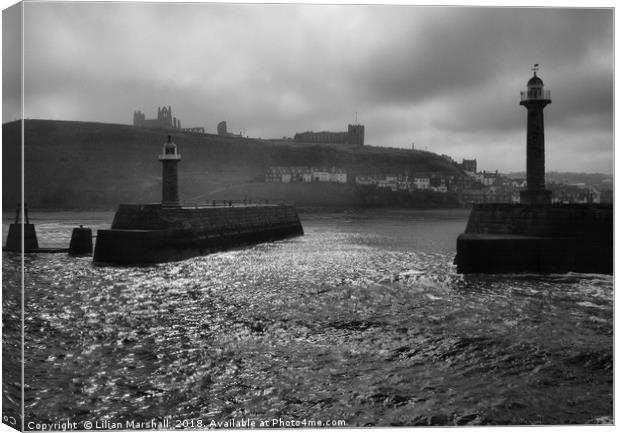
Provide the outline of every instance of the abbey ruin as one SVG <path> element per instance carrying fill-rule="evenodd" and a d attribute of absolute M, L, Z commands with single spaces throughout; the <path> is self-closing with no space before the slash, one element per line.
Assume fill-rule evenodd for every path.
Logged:
<path fill-rule="evenodd" d="M 134 111 L 133 116 L 133 125 L 135 126 L 151 128 L 160 128 L 170 130 L 178 130 L 188 132 L 205 133 L 204 127 L 181 128 L 181 120 L 172 116 L 172 110 L 170 106 L 158 107 L 157 119 L 147 119 L 144 113 L 139 110 Z"/>

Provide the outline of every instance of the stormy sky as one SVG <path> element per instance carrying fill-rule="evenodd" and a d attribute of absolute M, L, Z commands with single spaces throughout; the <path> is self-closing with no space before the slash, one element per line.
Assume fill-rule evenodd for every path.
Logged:
<path fill-rule="evenodd" d="M 134 109 L 141 109 L 149 119 L 156 116 L 158 106 L 169 105 L 184 127 L 201 126 L 214 133 L 218 122 L 226 119 L 229 131 L 254 137 L 278 138 L 309 130 L 343 131 L 357 119 L 366 126 L 366 144 L 427 150 L 456 158 L 477 158 L 479 170 L 519 171 L 525 168 L 525 108 L 519 105 L 519 92 L 524 89 L 534 63 L 540 63 L 539 74 L 554 101 L 545 110 L 547 170 L 612 173 L 613 167 L 613 20 L 612 9 L 476 7 L 434 7 L 359 5 L 122 3 L 26 3 L 24 23 L 24 117 L 33 118 L 94 121 L 131 124 Z M 18 99 L 5 85 L 4 123 L 21 116 L 10 102 Z"/>

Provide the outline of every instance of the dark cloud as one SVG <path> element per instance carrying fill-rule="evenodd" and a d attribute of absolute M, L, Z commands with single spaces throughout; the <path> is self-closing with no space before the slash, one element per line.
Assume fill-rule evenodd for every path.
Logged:
<path fill-rule="evenodd" d="M 524 167 L 525 109 L 519 106 L 519 91 L 524 89 L 533 63 L 541 63 L 540 75 L 552 93 L 553 102 L 546 110 L 549 164 L 560 170 L 587 170 L 610 172 L 613 137 L 613 13 L 612 9 L 486 8 L 388 6 L 189 4 L 146 3 L 26 3 L 25 61 L 26 117 L 36 117 L 130 123 L 133 111 L 140 108 L 151 118 L 159 105 L 170 105 L 185 126 L 204 126 L 211 132 L 219 120 L 227 120 L 231 130 L 262 138 L 288 136 L 304 130 L 345 130 L 358 113 L 359 121 L 366 125 L 367 142 L 374 145 L 408 147 L 414 142 L 420 147 L 459 158 L 477 157 L 482 169 L 520 170 Z M 4 120 L 12 120 L 5 109 Z"/>

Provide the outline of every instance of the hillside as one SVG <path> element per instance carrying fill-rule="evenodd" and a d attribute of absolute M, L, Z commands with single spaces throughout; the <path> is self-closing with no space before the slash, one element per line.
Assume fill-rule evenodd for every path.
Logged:
<path fill-rule="evenodd" d="M 354 206 L 363 204 L 355 185 L 267 184 L 263 182 L 266 168 L 270 166 L 334 166 L 347 169 L 350 178 L 358 174 L 441 172 L 447 175 L 462 173 L 457 167 L 439 156 L 429 152 L 365 146 L 360 148 L 342 145 L 310 144 L 242 138 L 230 138 L 181 132 L 173 135 L 183 159 L 179 167 L 180 194 L 183 201 L 202 201 L 221 198 L 286 199 L 301 205 L 337 205 Z M 84 122 L 41 120 L 26 120 L 24 126 L 25 196 L 29 207 L 39 209 L 114 209 L 120 202 L 158 202 L 161 196 L 161 167 L 157 157 L 166 138 L 167 131 L 124 125 Z M 20 136 L 21 125 L 17 121 L 3 124 L 3 207 L 11 210 L 19 200 Z"/>

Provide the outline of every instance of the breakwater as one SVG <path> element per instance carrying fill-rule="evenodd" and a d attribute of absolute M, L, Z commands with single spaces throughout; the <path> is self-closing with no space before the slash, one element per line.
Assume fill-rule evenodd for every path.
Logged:
<path fill-rule="evenodd" d="M 120 205 L 113 221 L 111 229 L 98 231 L 93 261 L 122 264 L 153 263 L 180 260 L 217 251 L 295 236 L 304 235 L 295 207 L 287 205 L 245 205 L 190 207 L 163 207 L 159 204 L 148 204 L 144 205 Z"/>
<path fill-rule="evenodd" d="M 587 272 L 611 274 L 613 270 L 613 206 L 604 204 L 564 204 L 542 205 L 507 204 L 481 204 L 473 207 L 465 232 L 457 238 L 457 256 L 455 260 L 459 273 L 551 272 Z"/>

